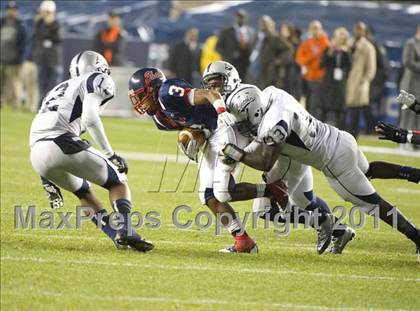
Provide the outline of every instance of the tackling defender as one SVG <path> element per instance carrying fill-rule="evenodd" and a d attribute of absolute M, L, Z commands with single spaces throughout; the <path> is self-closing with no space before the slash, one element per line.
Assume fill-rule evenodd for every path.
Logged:
<path fill-rule="evenodd" d="M 99 54 L 92 51 L 85 51 L 78 54 L 72 59 L 69 70 L 71 78 L 55 86 L 45 97 L 39 110 L 32 123 L 30 132 L 31 162 L 34 169 L 42 178 L 44 183 L 53 182 L 54 187 L 59 190 L 57 186 L 71 192 L 78 197 L 82 206 L 93 207 L 95 214 L 91 220 L 113 241 L 117 248 L 121 249 L 132 248 L 136 250 L 145 252 L 153 249 L 153 245 L 139 236 L 128 224 L 132 204 L 131 195 L 126 176 L 128 166 L 124 159 L 114 153 L 105 133 L 99 114 L 107 102 L 114 97 L 115 86 L 110 76 L 110 71 L 107 61 Z M 110 224 L 110 219 L 102 204 L 93 193 L 88 181 L 101 186 L 109 191 L 109 198 L 113 209 L 123 215 L 124 220 L 121 229 L 115 231 Z M 86 130 L 101 149 L 102 153 L 91 147 L 89 143 L 79 137 Z"/>
<path fill-rule="evenodd" d="M 163 74 L 157 68 L 143 68 L 134 73 L 130 80 L 130 97 L 135 109 L 142 114 L 146 112 L 151 116 L 159 129 L 168 130 L 179 130 L 193 127 L 207 131 L 208 144 L 203 151 L 203 158 L 199 166 L 200 178 L 200 199 L 202 203 L 207 205 L 214 213 L 228 212 L 234 218 L 229 230 L 234 236 L 236 241 L 234 246 L 225 250 L 231 252 L 252 252 L 255 243 L 246 235 L 239 235 L 239 224 L 235 218 L 233 210 L 227 202 L 247 200 L 259 197 L 274 196 L 278 202 L 284 200 L 286 190 L 282 188 L 282 183 L 274 180 L 270 183 L 257 184 L 241 183 L 235 185 L 232 173 L 237 165 L 221 164 L 218 154 L 224 143 L 231 142 L 247 144 L 249 139 L 239 134 L 237 130 L 228 126 L 217 126 L 227 122 L 224 116 L 231 117 L 224 109 L 219 109 L 219 115 L 215 112 L 225 104 L 221 96 L 217 91 L 198 89 L 193 89 L 186 81 L 175 79 L 165 80 Z M 322 225 L 318 238 L 318 252 L 322 253 L 328 245 L 331 239 L 332 219 L 328 216 L 324 216 L 318 223 Z M 195 160 L 199 149 L 195 141 L 191 141 L 187 146 L 180 145 L 188 157 Z M 241 83 L 237 73 L 230 76 L 231 86 Z"/>
<path fill-rule="evenodd" d="M 324 214 L 329 214 L 330 211 L 325 201 L 313 194 L 313 177 L 311 168 L 287 157 L 283 155 L 279 155 L 272 169 L 267 168 L 263 176 L 263 181 L 269 183 L 280 179 L 287 182 L 291 201 L 298 206 L 304 208 L 304 210 L 300 209 L 297 220 L 301 223 L 305 223 L 305 212 L 317 210 Z M 233 91 L 242 96 L 242 100 L 248 103 L 252 100 L 252 96 L 247 98 L 247 93 L 241 90 L 247 90 L 252 93 L 260 91 L 252 85 L 236 83 L 232 83 L 230 77 L 235 76 L 236 70 L 231 64 L 223 61 L 216 61 L 208 65 L 203 75 L 202 86 L 207 89 L 215 90 L 224 95 L 225 98 L 229 98 Z M 334 230 L 332 234 L 333 240 L 333 244 L 331 250 L 333 253 L 340 254 L 350 240 L 354 238 L 355 234 L 354 230 L 340 223 L 340 227 Z M 260 198 L 254 200 L 253 208 L 254 212 L 263 213 L 262 217 L 263 219 L 267 213 L 272 221 L 280 211 L 277 204 L 271 202 L 266 198 Z M 253 137 L 247 126 L 246 122 L 241 122 L 237 124 L 247 137 Z M 318 252 L 323 253 L 322 244 L 318 243 Z M 291 211 L 291 219 L 295 220 L 294 211 Z M 245 150 L 252 149 L 255 143 L 248 146 Z"/>
<path fill-rule="evenodd" d="M 403 234 L 416 244 L 417 252 L 420 252 L 420 232 L 402 213 L 378 195 L 367 176 L 376 175 L 375 168 L 370 166 L 364 154 L 360 151 L 354 138 L 349 134 L 334 127 L 319 121 L 309 114 L 291 95 L 284 91 L 271 86 L 263 90 L 263 97 L 260 93 L 248 94 L 252 100 L 245 101 L 235 92 L 226 100 L 227 108 L 239 121 L 248 121 L 250 129 L 255 135 L 258 149 L 265 146 L 263 155 L 257 150 L 245 151 L 232 144 L 227 144 L 223 150 L 223 154 L 231 160 L 240 161 L 254 168 L 261 169 L 261 161 L 265 162 L 264 167 L 273 167 L 275 160 L 276 154 L 280 152 L 297 161 L 314 167 L 323 172 L 331 186 L 343 199 L 360 207 L 367 213 L 372 213 L 379 207 L 379 218 L 389 225 L 394 226 Z M 392 221 L 396 218 L 396 224 Z"/>

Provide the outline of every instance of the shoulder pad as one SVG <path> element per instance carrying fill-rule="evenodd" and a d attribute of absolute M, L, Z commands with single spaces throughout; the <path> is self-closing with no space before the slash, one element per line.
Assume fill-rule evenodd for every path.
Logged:
<path fill-rule="evenodd" d="M 115 84 L 111 77 L 108 75 L 103 73 L 97 72 L 92 72 L 86 79 L 86 89 L 87 93 L 94 93 L 101 96 L 101 97 L 106 98 L 113 97 L 115 92 Z"/>

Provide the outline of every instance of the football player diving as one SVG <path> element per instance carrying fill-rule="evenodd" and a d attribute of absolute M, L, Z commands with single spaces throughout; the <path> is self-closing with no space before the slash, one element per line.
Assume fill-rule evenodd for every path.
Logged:
<path fill-rule="evenodd" d="M 84 51 L 75 55 L 70 64 L 70 79 L 63 82 L 54 87 L 45 97 L 39 110 L 32 123 L 30 131 L 30 157 L 33 168 L 41 176 L 44 184 L 52 185 L 50 191 L 57 191 L 61 198 L 60 187 L 73 193 L 80 201 L 81 206 L 91 207 L 95 211 L 92 220 L 114 243 L 118 249 L 130 249 L 145 252 L 152 250 L 154 245 L 145 240 L 131 228 L 129 220 L 132 205 L 130 189 L 128 185 L 126 175 L 128 168 L 126 161 L 114 152 L 105 133 L 99 113 L 106 103 L 114 97 L 115 85 L 110 76 L 110 70 L 107 62 L 104 57 L 94 51 Z M 108 190 L 110 203 L 114 211 L 119 212 L 123 219 L 119 226 L 111 226 L 110 217 L 102 204 L 93 193 L 89 181 Z M 87 130 L 102 152 L 91 147 L 89 143 L 79 137 Z M 60 207 L 57 200 L 56 207 Z"/>
<path fill-rule="evenodd" d="M 200 181 L 200 200 L 210 208 L 214 214 L 221 213 L 229 213 L 233 219 L 228 228 L 235 239 L 235 245 L 224 250 L 228 252 L 256 252 L 256 244 L 247 234 L 240 231 L 240 227 L 233 210 L 228 202 L 248 200 L 260 197 L 272 197 L 281 204 L 285 199 L 287 202 L 287 192 L 282 182 L 274 180 L 269 183 L 254 184 L 246 183 L 235 184 L 232 174 L 236 167 L 236 163 L 221 163 L 218 155 L 225 142 L 235 142 L 244 146 L 248 143 L 248 138 L 241 136 L 236 129 L 223 124 L 234 122 L 225 119 L 232 117 L 224 109 L 225 105 L 222 97 L 217 91 L 205 89 L 193 89 L 189 83 L 178 79 L 166 79 L 161 71 L 155 68 L 141 68 L 132 75 L 129 84 L 129 95 L 135 110 L 142 114 L 146 113 L 152 117 L 158 129 L 167 130 L 180 130 L 187 128 L 206 129 L 208 144 L 204 147 L 202 160 L 199 165 Z M 333 222 L 331 215 L 322 214 L 322 219 L 318 220 L 320 226 L 317 249 L 320 254 L 327 248 L 331 240 Z M 189 158 L 196 159 L 199 148 L 193 147 L 197 144 L 193 141 L 186 146 L 180 146 Z M 235 73 L 230 76 L 230 85 L 234 87 L 241 82 L 235 69 Z"/>
<path fill-rule="evenodd" d="M 395 228 L 416 244 L 416 252 L 420 253 L 420 232 L 399 210 L 379 196 L 368 178 L 386 175 L 386 172 L 376 172 L 378 166 L 372 166 L 360 150 L 354 138 L 348 133 L 318 120 L 308 113 L 293 96 L 284 91 L 273 86 L 269 86 L 262 92 L 255 87 L 249 88 L 243 87 L 233 92 L 226 100 L 226 106 L 229 112 L 233 114 L 238 122 L 244 122 L 255 137 L 253 148 L 242 149 L 232 144 L 226 144 L 222 151 L 229 161 L 233 160 L 244 163 L 256 169 L 266 171 L 274 167 L 279 153 L 287 156 L 293 160 L 315 168 L 323 172 L 334 191 L 346 201 L 350 202 L 368 214 L 375 215 L 387 224 Z"/>

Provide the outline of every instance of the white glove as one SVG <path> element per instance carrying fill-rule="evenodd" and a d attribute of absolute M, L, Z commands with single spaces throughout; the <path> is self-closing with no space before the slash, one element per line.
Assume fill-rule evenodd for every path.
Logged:
<path fill-rule="evenodd" d="M 407 92 L 403 90 L 401 90 L 400 93 L 396 99 L 398 103 L 402 104 L 403 105 L 403 109 L 406 109 L 413 105 L 416 99 L 414 95 Z"/>
<path fill-rule="evenodd" d="M 198 161 L 199 146 L 197 141 L 195 139 L 191 139 L 188 143 L 187 146 L 185 146 L 180 142 L 178 142 L 178 145 L 181 151 L 190 159 L 196 162 Z"/>
<path fill-rule="evenodd" d="M 221 161 L 225 164 L 230 165 L 234 163 L 239 162 L 241 161 L 244 155 L 244 151 L 242 149 L 235 145 L 230 143 L 226 143 L 223 147 L 220 153 L 219 154 Z"/>
<path fill-rule="evenodd" d="M 220 126 L 222 124 L 229 126 L 233 126 L 237 121 L 236 117 L 233 115 L 227 112 L 223 112 L 218 115 L 218 126 Z"/>

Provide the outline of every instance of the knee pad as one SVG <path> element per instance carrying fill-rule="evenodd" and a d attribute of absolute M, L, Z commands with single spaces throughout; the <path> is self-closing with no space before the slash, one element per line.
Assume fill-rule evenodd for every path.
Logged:
<path fill-rule="evenodd" d="M 104 188 L 108 190 L 112 187 L 116 185 L 121 184 L 122 182 L 119 177 L 117 173 L 114 168 L 109 165 L 107 165 L 108 171 L 108 177 L 106 181 L 102 186 Z"/>

